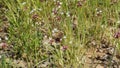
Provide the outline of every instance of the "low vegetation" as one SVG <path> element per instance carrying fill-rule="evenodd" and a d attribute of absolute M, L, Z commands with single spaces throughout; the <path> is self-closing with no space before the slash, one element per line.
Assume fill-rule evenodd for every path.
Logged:
<path fill-rule="evenodd" d="M 119 52 L 120 44 L 119 40 L 120 38 L 120 1 L 118 0 L 64 0 L 0 0 L 0 54 L 0 67 L 5 68 L 20 68 L 18 67 L 25 68 L 110 68 L 119 68 L 120 66 L 120 50 Z"/>

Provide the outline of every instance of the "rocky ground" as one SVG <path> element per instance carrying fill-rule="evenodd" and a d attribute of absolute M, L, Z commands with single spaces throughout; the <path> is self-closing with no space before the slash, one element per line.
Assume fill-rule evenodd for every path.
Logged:
<path fill-rule="evenodd" d="M 93 47 L 87 50 L 89 51 L 86 53 L 86 58 L 88 59 L 85 59 L 85 63 L 86 61 L 85 66 L 87 64 L 88 65 L 87 68 L 91 68 L 89 67 L 94 68 L 120 68 L 120 64 L 119 66 L 120 61 L 120 57 L 119 53 L 118 53 L 115 45 L 111 45 L 110 43 L 105 41 L 106 40 L 102 40 L 100 45 L 96 47 Z"/>

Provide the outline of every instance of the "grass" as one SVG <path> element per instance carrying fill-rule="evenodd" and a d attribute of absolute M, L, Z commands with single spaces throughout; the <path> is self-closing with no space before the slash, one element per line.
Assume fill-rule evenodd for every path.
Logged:
<path fill-rule="evenodd" d="M 14 67 L 19 67 L 19 64 L 24 67 L 32 68 L 42 66 L 46 68 L 71 68 L 69 67 L 76 68 L 84 68 L 85 66 L 84 57 L 87 50 L 91 48 L 93 44 L 89 44 L 93 41 L 97 42 L 95 47 L 96 47 L 100 45 L 100 41 L 105 38 L 109 42 L 114 45 L 117 45 L 117 48 L 119 48 L 119 39 L 113 37 L 114 33 L 119 29 L 119 23 L 120 13 L 120 1 L 114 2 L 114 0 L 104 0 L 106 1 L 98 0 L 93 1 L 91 0 L 83 0 L 79 1 L 75 0 L 45 0 L 35 0 L 37 1 L 31 0 L 1 0 L 0 2 L 2 7 L 0 8 L 2 13 L 0 22 L 1 25 L 5 23 L 9 24 L 7 33 L 9 39 L 5 42 L 10 45 L 8 46 L 13 46 L 11 47 L 9 52 L 13 54 L 15 54 L 14 55 L 6 57 L 7 56 L 2 55 L 1 62 L 0 60 L 1 64 L 0 66 L 3 68 Z M 3 16 L 7 18 L 7 20 L 3 21 Z M 112 33 L 111 29 L 114 28 Z M 19 63 L 16 62 L 19 61 Z"/>

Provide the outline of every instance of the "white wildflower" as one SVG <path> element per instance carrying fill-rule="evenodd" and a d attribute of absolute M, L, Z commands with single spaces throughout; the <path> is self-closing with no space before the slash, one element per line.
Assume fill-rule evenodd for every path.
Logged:
<path fill-rule="evenodd" d="M 62 37 L 65 39 L 66 39 L 66 36 Z"/>
<path fill-rule="evenodd" d="M 22 5 L 25 5 L 26 3 L 27 2 L 23 2 Z"/>
<path fill-rule="evenodd" d="M 67 17 L 70 17 L 70 13 L 68 12 L 66 13 Z"/>
<path fill-rule="evenodd" d="M 40 8 L 37 10 L 42 11 L 42 9 Z"/>
<path fill-rule="evenodd" d="M 72 41 L 69 41 L 69 44 L 72 44 Z"/>
<path fill-rule="evenodd" d="M 34 26 L 32 23 L 32 28 Z"/>
<path fill-rule="evenodd" d="M 62 41 L 62 38 L 59 40 Z"/>
<path fill-rule="evenodd" d="M 0 36 L 0 41 L 2 41 L 2 38 Z"/>
<path fill-rule="evenodd" d="M 94 9 L 97 11 L 98 11 L 98 8 Z"/>
<path fill-rule="evenodd" d="M 120 20 L 119 21 L 118 19 L 117 24 L 120 24 Z"/>
<path fill-rule="evenodd" d="M 52 33 L 55 33 L 54 29 L 53 31 L 52 29 Z"/>
<path fill-rule="evenodd" d="M 60 6 L 57 7 L 58 9 L 62 7 Z"/>
<path fill-rule="evenodd" d="M 53 31 L 58 32 L 58 29 L 56 28 L 53 29 L 55 30 Z"/>
<path fill-rule="evenodd" d="M 100 12 L 97 12 L 98 15 Z"/>
<path fill-rule="evenodd" d="M 104 25 L 101 25 L 101 28 L 104 28 Z"/>
<path fill-rule="evenodd" d="M 8 38 L 9 37 L 5 36 L 5 40 L 8 40 Z"/>
<path fill-rule="evenodd" d="M 99 12 L 102 13 L 101 9 Z"/>
<path fill-rule="evenodd" d="M 49 40 L 52 40 L 51 36 L 50 38 L 49 36 Z"/>
<path fill-rule="evenodd" d="M 44 38 L 47 38 L 47 35 L 45 35 Z"/>
<path fill-rule="evenodd" d="M 53 33 L 60 31 L 56 28 L 55 27 L 52 31 L 52 33 Z"/>
<path fill-rule="evenodd" d="M 62 2 L 60 2 L 60 5 L 62 5 Z"/>
<path fill-rule="evenodd" d="M 34 9 L 30 11 L 30 14 L 36 11 L 36 9 Z"/>
<path fill-rule="evenodd" d="M 62 15 L 65 13 L 61 12 L 59 13 Z"/>

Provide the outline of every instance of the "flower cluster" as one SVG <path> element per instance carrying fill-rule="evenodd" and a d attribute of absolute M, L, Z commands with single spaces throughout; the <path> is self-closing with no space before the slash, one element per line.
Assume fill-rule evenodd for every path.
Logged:
<path fill-rule="evenodd" d="M 65 51 L 66 49 L 67 51 L 68 47 L 69 46 L 65 45 L 61 47 L 61 50 Z"/>
<path fill-rule="evenodd" d="M 1 44 L 0 42 L 0 49 L 4 49 L 7 48 L 8 44 L 7 46 L 7 43 L 2 42 Z"/>
<path fill-rule="evenodd" d="M 81 1 L 77 1 L 77 7 L 79 7 L 83 6 L 83 4 L 87 1 L 85 0 L 79 0 Z"/>
<path fill-rule="evenodd" d="M 59 30 L 56 28 L 55 27 L 52 31 L 52 36 L 56 43 L 57 42 L 61 42 L 63 37 L 63 32 Z"/>
<path fill-rule="evenodd" d="M 102 14 L 102 10 L 101 10 L 97 8 L 96 9 L 96 16 L 101 16 Z"/>
<path fill-rule="evenodd" d="M 120 38 L 120 31 L 116 32 L 115 31 L 114 38 Z"/>

